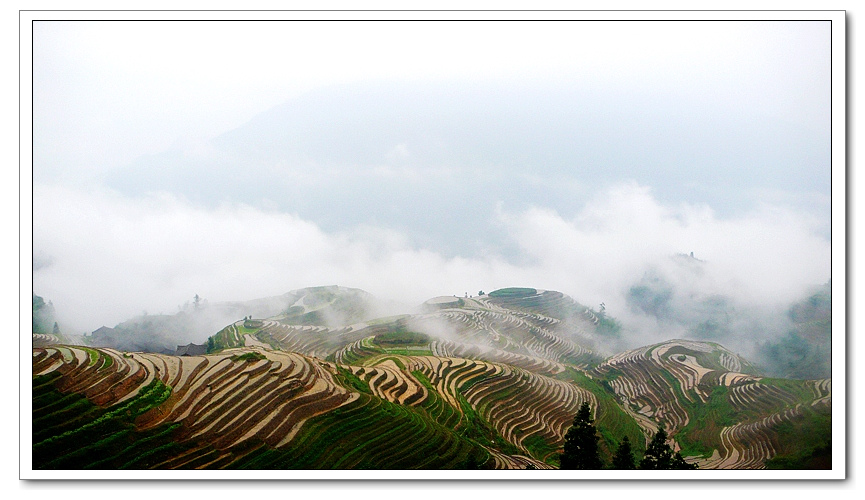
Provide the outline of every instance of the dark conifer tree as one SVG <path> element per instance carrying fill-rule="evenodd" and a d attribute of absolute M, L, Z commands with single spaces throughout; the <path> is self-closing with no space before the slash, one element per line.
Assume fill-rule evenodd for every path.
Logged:
<path fill-rule="evenodd" d="M 643 458 L 640 462 L 639 469 L 656 470 L 681 470 L 696 469 L 697 465 L 687 464 L 679 452 L 673 453 L 672 449 L 667 443 L 667 433 L 662 425 L 650 443 Z"/>
<path fill-rule="evenodd" d="M 675 452 L 671 465 L 671 469 L 678 470 L 691 470 L 698 469 L 698 466 L 695 464 L 690 464 L 686 462 L 679 452 Z"/>
<path fill-rule="evenodd" d="M 672 459 L 672 450 L 666 442 L 667 438 L 667 434 L 663 426 L 661 426 L 648 446 L 645 454 L 640 462 L 639 467 L 641 469 L 655 470 L 658 469 L 669 469 Z"/>
<path fill-rule="evenodd" d="M 583 402 L 575 418 L 573 425 L 568 431 L 565 437 L 564 452 L 561 456 L 561 469 L 601 469 L 603 465 L 599 455 L 598 441 L 599 440 L 588 403 Z"/>
<path fill-rule="evenodd" d="M 624 436 L 616 451 L 612 461 L 612 468 L 622 470 L 631 470 L 636 469 L 635 462 L 628 436 Z"/>

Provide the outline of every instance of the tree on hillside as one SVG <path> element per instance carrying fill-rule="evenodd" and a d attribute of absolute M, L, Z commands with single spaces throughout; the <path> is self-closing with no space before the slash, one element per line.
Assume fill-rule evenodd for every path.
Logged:
<path fill-rule="evenodd" d="M 622 470 L 631 470 L 636 469 L 636 467 L 632 451 L 628 436 L 624 436 L 616 451 L 612 461 L 612 468 Z"/>
<path fill-rule="evenodd" d="M 668 436 L 663 426 L 661 426 L 650 443 L 643 458 L 640 462 L 639 469 L 650 470 L 682 470 L 697 469 L 696 465 L 686 463 L 679 452 L 673 453 L 672 448 L 666 443 Z"/>
<path fill-rule="evenodd" d="M 470 453 L 466 459 L 462 464 L 462 469 L 471 470 L 481 470 L 490 469 L 491 467 L 487 465 L 487 458 L 482 456 L 475 455 L 474 453 Z"/>
<path fill-rule="evenodd" d="M 694 470 L 699 468 L 696 464 L 690 464 L 686 462 L 679 452 L 676 452 L 674 455 L 671 469 L 678 470 Z"/>
<path fill-rule="evenodd" d="M 46 303 L 42 297 L 33 294 L 32 299 L 32 323 L 33 333 L 42 333 L 46 334 L 52 332 L 52 325 L 55 321 L 55 312 L 53 304 L 50 300 Z"/>
<path fill-rule="evenodd" d="M 603 465 L 600 458 L 598 445 L 599 437 L 597 433 L 588 403 L 584 402 L 581 406 L 575 418 L 573 425 L 568 431 L 565 436 L 564 452 L 561 456 L 561 469 L 601 469 Z"/>

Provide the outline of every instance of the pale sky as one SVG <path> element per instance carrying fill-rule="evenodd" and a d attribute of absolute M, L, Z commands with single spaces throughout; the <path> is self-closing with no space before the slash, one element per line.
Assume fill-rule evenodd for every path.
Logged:
<path fill-rule="evenodd" d="M 578 85 L 629 94 L 635 99 L 674 97 L 685 104 L 718 103 L 729 113 L 750 119 L 764 117 L 826 133 L 829 107 L 829 23 L 812 22 L 502 22 L 164 22 L 130 21 L 125 22 L 47 21 L 34 24 L 34 97 L 37 153 L 47 155 L 34 171 L 37 179 L 70 176 L 85 176 L 116 168 L 145 154 L 158 154 L 177 142 L 205 140 L 242 125 L 254 116 L 309 91 L 333 85 L 387 81 L 464 83 L 494 80 L 518 84 L 535 80 L 562 87 Z"/>
<path fill-rule="evenodd" d="M 34 27 L 34 292 L 51 300 L 71 325 L 86 330 L 114 324 L 142 311 L 170 313 L 196 293 L 212 300 L 247 300 L 307 286 L 336 284 L 361 288 L 385 298 L 417 303 L 434 296 L 518 286 L 558 289 L 591 306 L 604 300 L 611 314 L 626 316 L 622 294 L 651 266 L 676 253 L 693 251 L 713 266 L 700 289 L 775 306 L 830 278 L 830 35 L 828 22 L 37 22 Z"/>

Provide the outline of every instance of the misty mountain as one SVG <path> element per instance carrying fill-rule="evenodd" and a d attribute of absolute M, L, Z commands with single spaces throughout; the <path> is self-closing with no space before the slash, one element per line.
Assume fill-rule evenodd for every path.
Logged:
<path fill-rule="evenodd" d="M 712 264 L 685 254 L 679 254 L 669 259 L 670 267 L 648 269 L 639 281 L 630 286 L 625 296 L 632 317 L 647 317 L 653 319 L 659 329 L 681 332 L 684 338 L 724 343 L 752 356 L 769 374 L 791 378 L 820 378 L 829 376 L 831 325 L 831 283 L 827 283 L 800 300 L 781 309 L 766 309 L 735 295 L 713 291 L 710 277 Z"/>
<path fill-rule="evenodd" d="M 590 194 L 613 183 L 634 182 L 651 186 L 662 200 L 709 204 L 721 214 L 737 213 L 757 201 L 749 191 L 728 188 L 746 182 L 755 189 L 808 191 L 825 180 L 790 173 L 802 163 L 789 147 L 772 147 L 785 132 L 760 137 L 744 136 L 734 122 L 718 117 L 710 132 L 690 126 L 691 117 L 684 111 L 670 113 L 683 104 L 670 97 L 668 102 L 643 101 L 614 89 L 533 83 L 441 83 L 377 82 L 324 88 L 304 94 L 256 116 L 246 124 L 199 145 L 180 144 L 160 154 L 145 157 L 106 175 L 105 184 L 129 196 L 164 190 L 204 206 L 239 203 L 296 214 L 330 232 L 366 225 L 381 225 L 407 233 L 414 243 L 449 255 L 481 253 L 492 245 L 515 257 L 500 229 L 490 224 L 490 212 L 502 201 L 508 210 L 522 210 L 538 201 L 562 214 L 575 214 Z M 771 169 L 752 169 L 740 182 L 722 177 L 726 160 L 741 164 L 786 165 L 783 175 Z M 738 144 L 741 158 L 718 158 L 729 140 Z M 764 159 L 769 150 L 784 158 Z M 689 165 L 684 186 L 682 165 Z M 767 129 L 785 125 L 767 122 Z M 698 144 L 714 152 L 697 151 Z"/>
<path fill-rule="evenodd" d="M 705 275 L 711 264 L 681 253 L 670 258 L 675 273 L 653 268 L 629 288 L 627 295 L 628 314 L 619 316 L 581 304 L 565 293 L 528 288 L 512 288 L 483 295 L 486 305 L 530 315 L 537 314 L 555 321 L 557 325 L 551 331 L 565 339 L 605 355 L 640 346 L 662 334 L 700 341 L 718 342 L 748 356 L 768 374 L 790 378 L 812 379 L 829 376 L 831 347 L 831 291 L 829 283 L 781 311 L 768 311 L 745 304 L 739 298 L 718 293 L 696 293 L 681 276 L 697 279 Z M 173 353 L 178 345 L 193 343 L 199 344 L 243 318 L 267 319 L 296 327 L 310 327 L 336 330 L 380 318 L 401 316 L 404 325 L 431 335 L 454 331 L 451 316 L 436 314 L 439 309 L 452 307 L 451 300 L 465 302 L 460 298 L 438 298 L 416 307 L 381 300 L 363 290 L 337 286 L 321 286 L 293 290 L 282 295 L 246 301 L 185 303 L 175 315 L 139 315 L 109 328 L 104 326 L 86 337 L 65 335 L 60 341 L 134 351 Z M 34 294 L 34 324 L 51 334 L 53 308 Z M 481 345 L 498 349 L 499 344 L 483 341 Z M 452 333 L 444 333 L 444 340 L 457 340 Z M 652 318 L 654 326 L 641 322 L 641 318 Z M 528 351 L 516 350 L 521 354 L 532 354 Z"/>
<path fill-rule="evenodd" d="M 364 290 L 335 286 L 323 286 L 319 287 L 311 287 L 291 292 L 285 296 L 290 304 L 277 318 L 283 323 L 293 325 L 319 325 L 335 328 L 385 316 L 392 313 L 402 313 L 407 311 L 399 305 L 383 302 Z M 269 316 L 259 315 L 255 317 L 265 318 Z"/>
<path fill-rule="evenodd" d="M 323 286 L 295 290 L 282 295 L 245 301 L 219 302 L 213 303 L 203 300 L 184 304 L 179 312 L 173 315 L 159 315 L 143 314 L 118 324 L 112 328 L 103 327 L 93 332 L 86 340 L 87 345 L 113 348 L 128 351 L 158 352 L 170 354 L 175 352 L 177 346 L 189 343 L 203 343 L 210 336 L 242 318 L 249 316 L 255 318 L 279 318 L 289 324 L 306 324 L 325 325 L 348 324 L 384 315 L 395 306 L 376 299 L 371 295 L 361 290 L 335 286 Z"/>
<path fill-rule="evenodd" d="M 793 327 L 787 331 L 783 337 L 767 341 L 761 345 L 759 361 L 765 364 L 773 375 L 786 378 L 807 379 L 822 377 L 830 377 L 832 373 L 831 366 L 832 333 L 831 326 L 831 281 L 815 291 L 813 295 L 793 305 L 788 311 L 788 315 L 793 323 Z"/>
<path fill-rule="evenodd" d="M 89 345 L 114 348 L 119 350 L 170 353 L 174 353 L 178 344 L 201 343 L 210 335 L 237 319 L 249 315 L 264 317 L 275 315 L 287 308 L 293 297 L 287 294 L 283 296 L 270 297 L 247 301 L 210 303 L 205 300 L 188 302 L 181 307 L 179 312 L 173 315 L 159 314 L 143 314 L 129 319 L 116 325 L 112 328 L 103 327 L 93 332 L 88 340 Z"/>

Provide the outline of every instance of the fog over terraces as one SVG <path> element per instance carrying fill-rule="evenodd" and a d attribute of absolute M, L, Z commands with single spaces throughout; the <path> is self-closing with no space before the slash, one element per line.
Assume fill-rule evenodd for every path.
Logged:
<path fill-rule="evenodd" d="M 810 297 L 831 278 L 828 28 L 818 23 L 674 23 L 588 24 L 576 33 L 563 24 L 527 25 L 525 35 L 514 37 L 504 24 L 456 25 L 445 40 L 424 23 L 414 34 L 393 23 L 370 35 L 358 25 L 280 28 L 278 24 L 232 24 L 229 38 L 209 25 L 161 25 L 160 37 L 149 36 L 151 26 L 57 22 L 37 25 L 34 41 L 33 291 L 53 303 L 61 332 L 75 336 L 143 316 L 174 316 L 197 294 L 214 304 L 243 303 L 313 286 L 332 285 L 362 289 L 406 314 L 433 296 L 470 295 L 516 285 L 558 291 L 621 322 L 620 333 L 594 348 L 605 355 L 673 338 L 711 339 L 755 359 L 783 342 L 795 348 L 817 334 L 813 322 L 791 321 L 788 309 Z M 266 311 L 229 309 L 208 321 L 162 331 L 167 343 L 197 341 L 248 314 L 267 316 Z M 282 57 L 274 50 L 328 34 L 354 39 L 351 48 L 321 43 L 286 65 L 262 64 Z M 191 34 L 211 45 L 196 58 L 180 58 Z M 575 42 L 595 48 L 574 53 Z"/>

